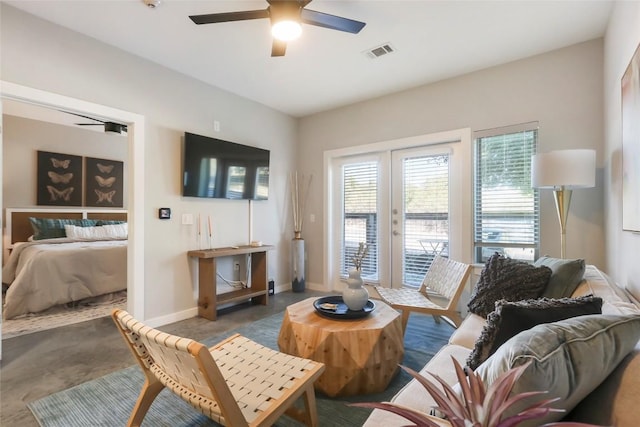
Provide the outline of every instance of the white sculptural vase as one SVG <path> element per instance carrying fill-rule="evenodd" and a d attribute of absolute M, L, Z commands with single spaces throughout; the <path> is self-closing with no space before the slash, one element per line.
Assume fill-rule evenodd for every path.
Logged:
<path fill-rule="evenodd" d="M 343 290 L 343 300 L 350 310 L 354 311 L 358 311 L 363 309 L 368 301 L 369 297 L 368 291 L 363 286 L 363 281 L 360 275 L 360 270 L 352 269 L 348 271 L 349 276 L 347 282 L 348 287 Z"/>

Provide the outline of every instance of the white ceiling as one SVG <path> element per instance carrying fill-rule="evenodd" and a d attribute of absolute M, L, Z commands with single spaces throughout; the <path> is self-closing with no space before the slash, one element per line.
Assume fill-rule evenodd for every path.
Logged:
<path fill-rule="evenodd" d="M 266 9 L 265 0 L 163 0 L 159 7 L 150 10 L 141 0 L 65 0 L 25 1 L 3 1 L 20 9 L 200 80 L 297 117 L 303 116 L 463 74 L 604 36 L 612 2 L 603 0 L 503 1 L 359 0 L 350 1 L 314 0 L 306 8 L 366 22 L 365 28 L 358 35 L 304 25 L 302 38 L 288 45 L 286 57 L 270 58 L 271 41 L 268 19 L 196 26 L 187 15 L 258 9 Z M 397 52 L 375 59 L 369 59 L 362 52 L 385 43 L 391 43 Z"/>

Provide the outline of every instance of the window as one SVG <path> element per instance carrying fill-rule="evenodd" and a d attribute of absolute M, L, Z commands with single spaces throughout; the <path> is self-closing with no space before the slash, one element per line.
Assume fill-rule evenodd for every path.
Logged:
<path fill-rule="evenodd" d="M 353 267 L 352 258 L 357 252 L 360 241 L 368 244 L 370 248 L 362 266 L 362 277 L 372 280 L 378 280 L 377 255 L 378 227 L 378 163 L 374 161 L 366 161 L 344 165 L 342 169 L 343 195 L 343 234 L 341 265 L 342 276 L 346 277 L 349 269 Z"/>
<path fill-rule="evenodd" d="M 517 126 L 475 132 L 474 209 L 474 254 L 475 262 L 485 262 L 495 251 L 515 259 L 530 261 L 537 259 L 539 248 L 539 202 L 538 191 L 531 187 L 531 156 L 536 153 L 538 126 L 537 122 Z"/>

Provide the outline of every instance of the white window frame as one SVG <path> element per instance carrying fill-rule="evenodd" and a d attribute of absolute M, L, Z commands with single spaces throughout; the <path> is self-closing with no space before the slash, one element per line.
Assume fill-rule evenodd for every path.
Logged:
<path fill-rule="evenodd" d="M 539 122 L 529 122 L 520 124 L 478 131 L 474 132 L 473 137 L 473 169 L 474 167 L 472 195 L 473 197 L 472 215 L 473 227 L 472 225 L 473 252 L 472 256 L 474 263 L 484 263 L 478 256 L 477 250 L 482 247 L 489 247 L 492 245 L 506 249 L 510 248 L 514 249 L 525 248 L 534 250 L 533 259 L 537 259 L 539 254 L 540 242 L 540 204 L 538 191 L 533 189 L 534 214 L 536 218 L 534 221 L 534 243 L 530 244 L 524 243 L 502 243 L 498 245 L 487 240 L 476 240 L 476 209 L 478 185 L 477 181 L 479 164 L 478 151 L 478 141 L 483 138 L 498 136 L 531 131 L 536 131 L 537 134 L 535 144 L 531 153 L 536 154 L 539 138 Z"/>

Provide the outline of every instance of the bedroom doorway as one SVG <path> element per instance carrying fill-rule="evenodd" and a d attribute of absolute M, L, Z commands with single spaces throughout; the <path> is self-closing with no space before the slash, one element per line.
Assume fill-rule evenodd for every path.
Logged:
<path fill-rule="evenodd" d="M 50 109 L 67 111 L 91 116 L 95 116 L 126 124 L 128 128 L 127 136 L 128 150 L 127 161 L 129 165 L 129 173 L 127 185 L 128 201 L 127 205 L 129 229 L 128 236 L 129 247 L 127 255 L 127 310 L 138 318 L 144 319 L 144 251 L 144 227 L 143 223 L 144 201 L 144 146 L 145 142 L 144 133 L 144 116 L 137 114 L 89 102 L 15 84 L 10 82 L 0 81 L 0 101 L 10 100 L 39 106 Z M 0 127 L 0 152 L 3 152 L 2 140 L 3 136 L 2 127 Z M 0 210 L 5 211 L 2 202 L 2 195 L 0 189 Z M 2 353 L 1 341 L 2 336 L 0 327 L 0 360 Z M 3 310 L 0 305 L 0 319 Z M 0 114 L 2 114 L 2 107 L 0 102 Z M 0 174 L 0 182 L 4 179 Z"/>

